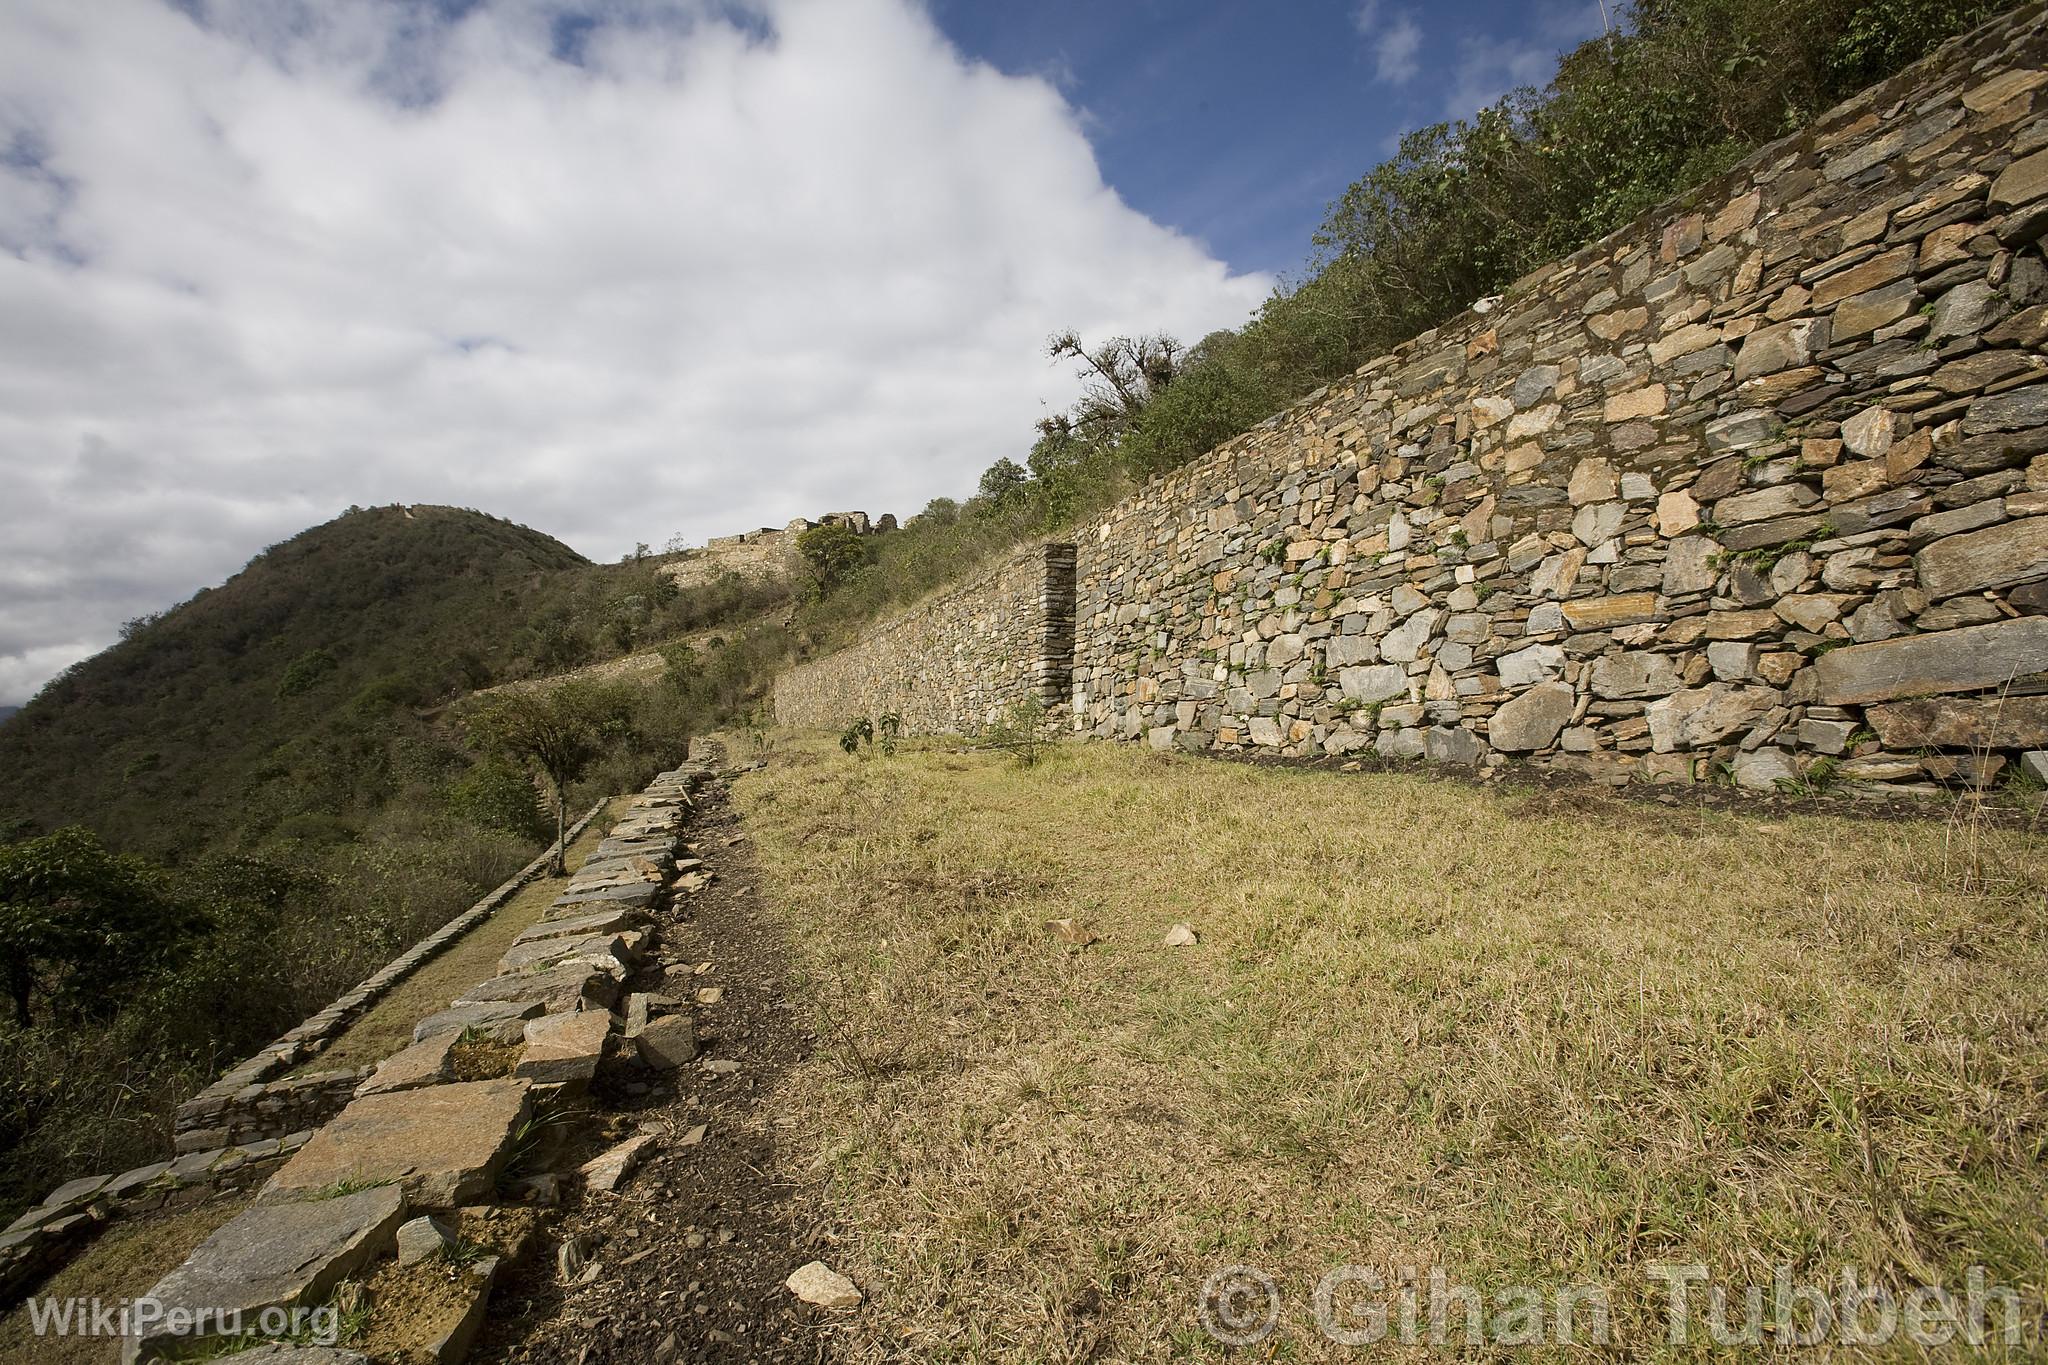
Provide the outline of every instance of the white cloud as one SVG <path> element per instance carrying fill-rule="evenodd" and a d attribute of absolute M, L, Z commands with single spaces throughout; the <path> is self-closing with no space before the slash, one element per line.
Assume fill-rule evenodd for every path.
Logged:
<path fill-rule="evenodd" d="M 425 2 L 214 0 L 201 21 L 152 0 L 17 0 L 0 11 L 0 611 L 0 701 L 18 700 L 58 666 L 112 639 L 116 623 L 221 579 L 259 548 L 355 503 L 444 502 L 481 507 L 537 526 L 600 558 L 680 532 L 694 539 L 840 507 L 912 512 L 931 496 L 967 492 L 986 463 L 1021 452 L 1042 402 L 1064 404 L 1075 380 L 1041 355 L 1048 333 L 1166 329 L 1190 338 L 1242 320 L 1270 288 L 1126 207 L 1102 181 L 1075 111 L 1052 84 L 962 61 L 912 0 L 768 0 L 743 13 L 718 0 L 639 0 L 606 8 L 573 65 L 550 56 L 556 8 L 539 0 L 499 0 L 450 23 Z"/>
<path fill-rule="evenodd" d="M 1374 59 L 1376 77 L 1379 81 L 1396 85 L 1404 84 L 1416 76 L 1420 70 L 1419 55 L 1424 33 L 1411 14 L 1402 11 L 1382 19 L 1379 0 L 1362 0 L 1354 12 L 1354 23 L 1358 31 L 1367 41 Z"/>
<path fill-rule="evenodd" d="M 1599 0 L 1559 0 L 1534 7 L 1525 18 L 1530 38 L 1509 38 L 1479 35 L 1462 38 L 1443 104 L 1446 117 L 1467 117 L 1520 87 L 1545 87 L 1555 73 L 1559 56 L 1602 32 L 1606 21 Z"/>

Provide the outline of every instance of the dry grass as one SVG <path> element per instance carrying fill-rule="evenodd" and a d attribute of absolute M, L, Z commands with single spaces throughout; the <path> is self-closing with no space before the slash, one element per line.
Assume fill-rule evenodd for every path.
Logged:
<path fill-rule="evenodd" d="M 1655 1261 L 1702 1262 L 1738 1293 L 1784 1261 L 1823 1281 L 1851 1263 L 1895 1288 L 1935 1279 L 1960 1288 L 1972 1263 L 2038 1302 L 2048 1274 L 2047 866 L 2038 834 L 1977 821 L 1966 876 L 1944 824 L 1736 814 L 1593 797 L 1562 815 L 1511 793 L 1410 776 L 1262 770 L 1110 746 L 1066 747 L 1030 771 L 990 755 L 928 751 L 855 762 L 820 741 L 783 739 L 775 765 L 737 785 L 770 889 L 787 914 L 825 1043 L 786 1094 L 842 1242 L 832 1255 L 869 1290 L 855 1355 L 963 1360 L 1161 1359 L 1219 1353 L 1194 1316 L 1199 1286 L 1214 1269 L 1242 1261 L 1276 1276 L 1288 1310 L 1261 1357 L 1349 1356 L 1317 1333 L 1308 1304 L 1316 1280 L 1337 1264 L 1434 1267 L 1473 1287 L 1608 1285 L 1620 1343 L 1661 1343 L 1665 1295 L 1642 1268 Z M 1077 950 L 1041 927 L 1065 915 L 1102 936 Z M 1202 935 L 1193 950 L 1159 946 L 1181 919 Z"/>
<path fill-rule="evenodd" d="M 59 1300 L 96 1298 L 108 1304 L 141 1296 L 212 1234 L 250 1203 L 253 1196 L 237 1193 L 177 1211 L 120 1220 L 110 1225 L 82 1253 L 35 1290 L 36 1296 Z M 29 1310 L 23 1303 L 0 1318 L 0 1360 L 28 1365 L 108 1365 L 119 1358 L 119 1340 L 88 1336 L 35 1336 Z"/>
<path fill-rule="evenodd" d="M 409 1045 L 417 1021 L 448 1006 L 460 991 L 498 974 L 498 963 L 519 933 L 534 924 L 567 884 L 568 878 L 541 877 L 526 885 L 509 902 L 386 994 L 324 1051 L 295 1069 L 291 1074 L 358 1067 L 376 1063 Z M 570 846 L 565 860 L 572 873 L 603 838 L 623 808 L 623 798 L 615 798 Z"/>

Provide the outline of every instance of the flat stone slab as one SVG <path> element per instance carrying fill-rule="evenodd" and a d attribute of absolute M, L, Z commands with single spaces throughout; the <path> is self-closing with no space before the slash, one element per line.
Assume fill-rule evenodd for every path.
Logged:
<path fill-rule="evenodd" d="M 604 909 L 590 914 L 555 920 L 542 920 L 521 932 L 514 940 L 514 946 L 543 940 L 567 937 L 582 937 L 595 934 L 617 933 L 637 928 L 647 921 L 647 917 L 634 907 Z"/>
<path fill-rule="evenodd" d="M 442 1083 L 453 1078 L 451 1053 L 462 1037 L 460 1030 L 439 1032 L 381 1061 L 372 1076 L 356 1091 L 357 1095 L 386 1093 Z"/>
<path fill-rule="evenodd" d="M 662 889 L 659 883 L 638 882 L 626 885 L 564 890 L 553 902 L 554 909 L 583 906 L 598 903 L 649 908 L 659 899 Z"/>
<path fill-rule="evenodd" d="M 124 1345 L 123 1361 L 153 1360 L 172 1345 L 255 1328 L 254 1318 L 264 1309 L 317 1303 L 339 1281 L 389 1247 L 406 1212 L 406 1197 L 400 1186 L 388 1185 L 328 1199 L 251 1206 L 225 1224 L 148 1292 L 168 1312 L 210 1310 L 210 1330 L 171 1331 L 176 1324 L 167 1316 L 154 1327 L 138 1322 L 141 1332 Z M 222 1321 L 220 1313 L 242 1313 L 244 1322 Z"/>
<path fill-rule="evenodd" d="M 236 1365 L 374 1365 L 370 1357 L 362 1353 L 337 1347 L 297 1346 L 274 1343 L 233 1355 Z"/>
<path fill-rule="evenodd" d="M 593 1078 L 604 1057 L 610 1034 L 611 1016 L 608 1010 L 593 1010 L 576 1013 L 551 1014 L 528 1022 L 525 1028 L 526 1048 L 513 1073 L 539 1084 L 585 1085 Z"/>
<path fill-rule="evenodd" d="M 502 1001 L 521 1001 L 541 1004 L 544 1013 L 556 1013 L 584 1008 L 610 1009 L 618 999 L 619 983 L 612 975 L 586 964 L 573 962 L 539 971 L 506 974 L 472 986 L 456 1004 Z"/>
<path fill-rule="evenodd" d="M 485 1200 L 512 1151 L 516 1131 L 531 1109 L 530 1085 L 524 1079 L 511 1078 L 449 1084 L 358 1098 L 327 1124 L 261 1189 L 263 1201 L 302 1199 L 345 1182 L 388 1181 L 400 1186 L 412 1204 L 437 1210 Z"/>
<path fill-rule="evenodd" d="M 545 1008 L 543 1002 L 519 1000 L 495 1000 L 468 1004 L 460 1004 L 422 1019 L 413 1030 L 414 1042 L 421 1042 L 442 1033 L 460 1033 L 473 1027 L 499 1041 L 516 1042 L 523 1036 L 523 1021 L 543 1013 Z"/>
<path fill-rule="evenodd" d="M 590 934 L 579 938 L 556 937 L 513 944 L 500 960 L 500 967 L 505 974 L 538 966 L 575 962 L 585 962 L 622 976 L 630 971 L 628 942 L 620 934 Z"/>

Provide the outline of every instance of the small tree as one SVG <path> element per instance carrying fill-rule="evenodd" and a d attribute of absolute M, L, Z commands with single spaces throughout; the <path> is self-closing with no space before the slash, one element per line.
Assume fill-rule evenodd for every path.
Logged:
<path fill-rule="evenodd" d="M 75 991 L 87 975 L 116 976 L 162 962 L 205 922 L 169 894 L 158 871 L 141 859 L 111 853 L 90 830 L 74 827 L 0 848 L 0 946 L 16 1023 L 26 1029 L 33 1021 L 32 1001 L 37 992 Z"/>
<path fill-rule="evenodd" d="M 812 597 L 817 600 L 827 596 L 844 582 L 865 560 L 865 549 L 859 535 L 846 525 L 827 524 L 808 528 L 797 537 L 796 547 L 810 572 Z"/>
<path fill-rule="evenodd" d="M 494 697 L 465 720 L 470 737 L 481 749 L 522 764 L 549 782 L 557 821 L 553 866 L 554 876 L 565 876 L 566 786 L 582 778 L 604 750 L 606 738 L 620 727 L 619 701 L 609 690 L 569 682 L 553 688 L 516 692 Z"/>

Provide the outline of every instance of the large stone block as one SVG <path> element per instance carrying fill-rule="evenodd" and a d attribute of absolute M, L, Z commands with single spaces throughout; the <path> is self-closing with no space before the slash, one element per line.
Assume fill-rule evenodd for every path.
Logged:
<path fill-rule="evenodd" d="M 611 1016 L 608 1010 L 595 1010 L 548 1015 L 528 1022 L 525 1028 L 525 1049 L 515 1069 L 515 1075 L 542 1084 L 587 1085 L 603 1061 L 610 1036 Z"/>
<path fill-rule="evenodd" d="M 331 1198 L 251 1206 L 222 1226 L 147 1293 L 168 1312 L 211 1312 L 214 1331 L 171 1332 L 166 1321 L 124 1343 L 123 1361 L 155 1360 L 169 1350 L 220 1336 L 221 1314 L 240 1313 L 250 1330 L 263 1309 L 317 1303 L 342 1279 L 383 1252 L 391 1244 L 408 1206 L 400 1187 L 389 1184 Z"/>
<path fill-rule="evenodd" d="M 1742 687 L 1718 682 L 1699 688 L 1685 689 L 1649 704 L 1646 710 L 1654 752 L 1665 753 L 1711 745 L 1744 728 L 1778 701 L 1778 693 L 1770 689 Z"/>
<path fill-rule="evenodd" d="M 1829 705 L 1867 704 L 1907 698 L 1986 689 L 2048 671 L 2048 617 L 2029 616 L 1961 629 L 1908 636 L 1830 650 L 1813 664 L 1818 700 Z"/>
<path fill-rule="evenodd" d="M 1922 589 L 1936 600 L 1958 594 L 2009 587 L 2034 579 L 2048 578 L 2048 516 L 2034 516 L 1936 540 L 1919 551 L 1914 560 Z"/>
<path fill-rule="evenodd" d="M 1871 706 L 1865 715 L 1887 748 L 1899 750 L 1926 748 L 2037 748 L 2048 744 L 2048 696 L 2023 695 L 2017 696 L 1922 698 Z"/>
<path fill-rule="evenodd" d="M 529 1115 L 531 1085 L 522 1078 L 450 1084 L 358 1098 L 319 1131 L 261 1190 L 266 1202 L 306 1199 L 346 1183 L 387 1182 L 402 1187 L 411 1203 L 430 1209 L 455 1208 L 487 1197 L 511 1153 L 517 1130 Z"/>
<path fill-rule="evenodd" d="M 1568 684 L 1552 682 L 1540 684 L 1512 699 L 1495 712 L 1489 724 L 1488 739 L 1494 748 L 1508 752 L 1531 752 L 1550 746 L 1571 717 L 1575 706 L 1575 693 Z"/>

